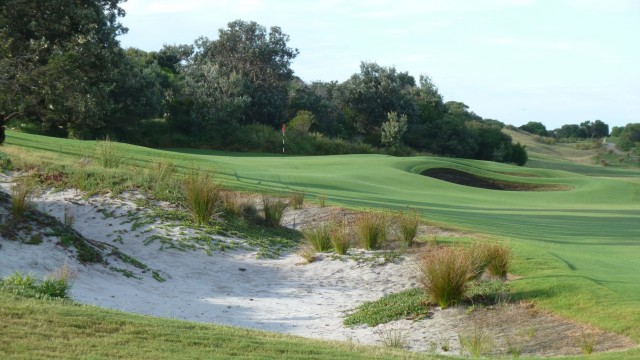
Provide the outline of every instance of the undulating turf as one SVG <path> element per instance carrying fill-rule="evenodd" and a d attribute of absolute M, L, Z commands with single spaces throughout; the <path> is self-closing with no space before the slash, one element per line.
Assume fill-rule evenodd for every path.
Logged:
<path fill-rule="evenodd" d="M 293 190 L 305 191 L 309 200 L 326 193 L 327 204 L 359 208 L 401 208 L 409 206 L 418 209 L 427 220 L 510 239 L 518 257 L 513 270 L 523 278 L 513 282 L 515 296 L 536 301 L 543 307 L 569 317 L 629 336 L 636 341 L 640 341 L 640 230 L 640 171 L 571 163 L 558 157 L 530 155 L 533 159 L 527 168 L 482 161 L 428 157 L 401 158 L 379 155 L 360 155 L 301 157 L 285 157 L 261 154 L 241 154 L 199 150 L 156 150 L 124 145 L 128 165 L 146 166 L 154 159 L 171 160 L 179 169 L 196 168 L 215 170 L 225 185 L 247 191 L 285 192 Z M 432 167 L 448 167 L 504 181 L 565 185 L 569 191 L 553 191 L 517 192 L 480 189 L 453 184 L 419 175 L 422 171 Z M 47 151 L 52 158 L 77 159 L 82 150 L 91 148 L 94 143 L 74 141 L 8 132 L 7 148 L 18 148 L 22 151 Z"/>

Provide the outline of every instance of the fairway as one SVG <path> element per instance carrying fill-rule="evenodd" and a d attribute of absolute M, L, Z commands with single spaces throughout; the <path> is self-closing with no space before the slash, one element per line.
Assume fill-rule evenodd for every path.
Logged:
<path fill-rule="evenodd" d="M 356 208 L 401 208 L 409 206 L 420 210 L 427 221 L 511 240 L 518 256 L 514 272 L 523 278 L 513 281 L 516 298 L 536 300 L 542 307 L 563 315 L 632 337 L 636 342 L 640 340 L 640 255 L 640 171 L 604 168 L 586 165 L 564 166 L 565 162 L 534 158 L 533 167 L 521 167 L 481 161 L 429 157 L 404 158 L 378 155 L 352 155 L 305 157 L 288 157 L 229 153 L 201 150 L 155 150 L 123 144 L 129 164 L 143 166 L 153 159 L 170 160 L 183 169 L 195 167 L 214 171 L 227 186 L 246 191 L 287 192 L 291 190 L 303 190 L 312 200 L 315 196 L 326 195 L 328 204 Z M 420 175 L 426 168 L 456 168 L 483 177 L 507 181 L 567 186 L 567 191 L 539 191 L 523 192 L 480 189 L 453 184 Z M 49 138 L 10 132 L 7 141 L 8 147 L 16 146 L 24 150 L 47 151 L 50 156 L 62 158 L 77 157 L 79 147 L 91 147 L 93 143 Z"/>

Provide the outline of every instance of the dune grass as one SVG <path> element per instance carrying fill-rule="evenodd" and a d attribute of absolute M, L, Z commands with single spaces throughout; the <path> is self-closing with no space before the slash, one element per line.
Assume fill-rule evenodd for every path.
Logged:
<path fill-rule="evenodd" d="M 576 320 L 590 323 L 601 328 L 629 336 L 640 343 L 640 274 L 637 270 L 637 260 L 640 256 L 640 171 L 627 169 L 586 165 L 548 154 L 530 153 L 531 161 L 524 167 L 480 161 L 426 157 L 403 158 L 379 155 L 364 155 L 289 157 L 265 154 L 241 154 L 189 149 L 157 150 L 121 144 L 127 155 L 127 164 L 134 164 L 138 168 L 148 168 L 153 159 L 161 158 L 174 164 L 178 173 L 185 173 L 191 167 L 216 169 L 221 182 L 227 186 L 246 191 L 286 193 L 291 188 L 304 188 L 309 197 L 324 194 L 336 205 L 359 209 L 372 208 L 397 210 L 409 206 L 420 211 L 428 222 L 508 238 L 514 253 L 512 272 L 522 277 L 512 282 L 514 297 L 535 301 L 539 307 Z M 20 168 L 23 162 L 14 155 L 18 152 L 33 156 L 44 163 L 75 164 L 82 156 L 78 148 L 93 148 L 93 142 L 50 138 L 7 131 L 7 140 L 2 150 L 10 156 L 14 167 Z M 564 185 L 570 187 L 570 191 L 538 192 L 496 191 L 466 187 L 418 175 L 424 170 L 432 167 L 450 167 L 486 177 L 515 182 Z M 111 188 L 122 189 L 136 182 L 122 175 Z M 117 169 L 102 169 L 118 176 L 121 166 Z M 87 177 L 87 182 L 101 174 L 97 172 Z"/>

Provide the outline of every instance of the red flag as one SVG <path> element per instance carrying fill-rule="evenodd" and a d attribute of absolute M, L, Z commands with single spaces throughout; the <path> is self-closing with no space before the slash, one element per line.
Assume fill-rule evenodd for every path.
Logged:
<path fill-rule="evenodd" d="M 285 134 L 286 126 L 287 125 L 283 123 L 282 126 L 282 133 L 284 137 Z"/>

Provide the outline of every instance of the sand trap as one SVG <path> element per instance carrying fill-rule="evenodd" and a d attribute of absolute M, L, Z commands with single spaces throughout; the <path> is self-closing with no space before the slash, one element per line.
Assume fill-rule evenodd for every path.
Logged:
<path fill-rule="evenodd" d="M 0 237 L 0 277 L 16 271 L 42 276 L 56 270 L 66 263 L 78 274 L 71 291 L 73 300 L 128 312 L 194 321 L 218 323 L 317 338 L 343 340 L 366 344 L 381 344 L 380 332 L 399 331 L 406 336 L 409 349 L 454 354 L 459 354 L 458 334 L 470 325 L 470 317 L 461 309 L 435 310 L 432 318 L 418 321 L 401 320 L 371 328 L 365 326 L 346 328 L 342 324 L 345 313 L 365 301 L 378 299 L 383 295 L 418 286 L 418 273 L 414 256 L 407 255 L 395 262 L 380 266 L 361 265 L 352 260 L 335 260 L 322 255 L 320 261 L 300 266 L 302 260 L 298 255 L 288 254 L 275 260 L 257 259 L 255 251 L 238 250 L 208 254 L 199 250 L 160 249 L 159 241 L 144 245 L 144 239 L 155 233 L 164 235 L 190 230 L 157 223 L 146 225 L 132 232 L 126 213 L 141 211 L 131 200 L 134 195 L 112 198 L 105 195 L 84 200 L 74 189 L 58 192 L 48 191 L 33 200 L 37 208 L 63 221 L 65 211 L 73 217 L 73 227 L 87 238 L 113 245 L 123 252 L 148 265 L 151 270 L 141 271 L 115 257 L 107 257 L 108 264 L 83 265 L 74 258 L 73 250 L 64 249 L 57 238 L 45 237 L 41 245 L 28 245 Z M 321 219 L 344 210 L 332 208 L 307 208 L 286 213 L 285 223 L 292 227 Z M 129 278 L 109 267 L 131 270 L 137 278 Z M 10 178 L 4 176 L 1 186 L 8 193 Z M 167 281 L 159 282 L 150 275 L 152 269 Z M 7 216 L 6 208 L 0 208 L 0 215 Z M 579 353 L 575 346 L 569 353 Z"/>

